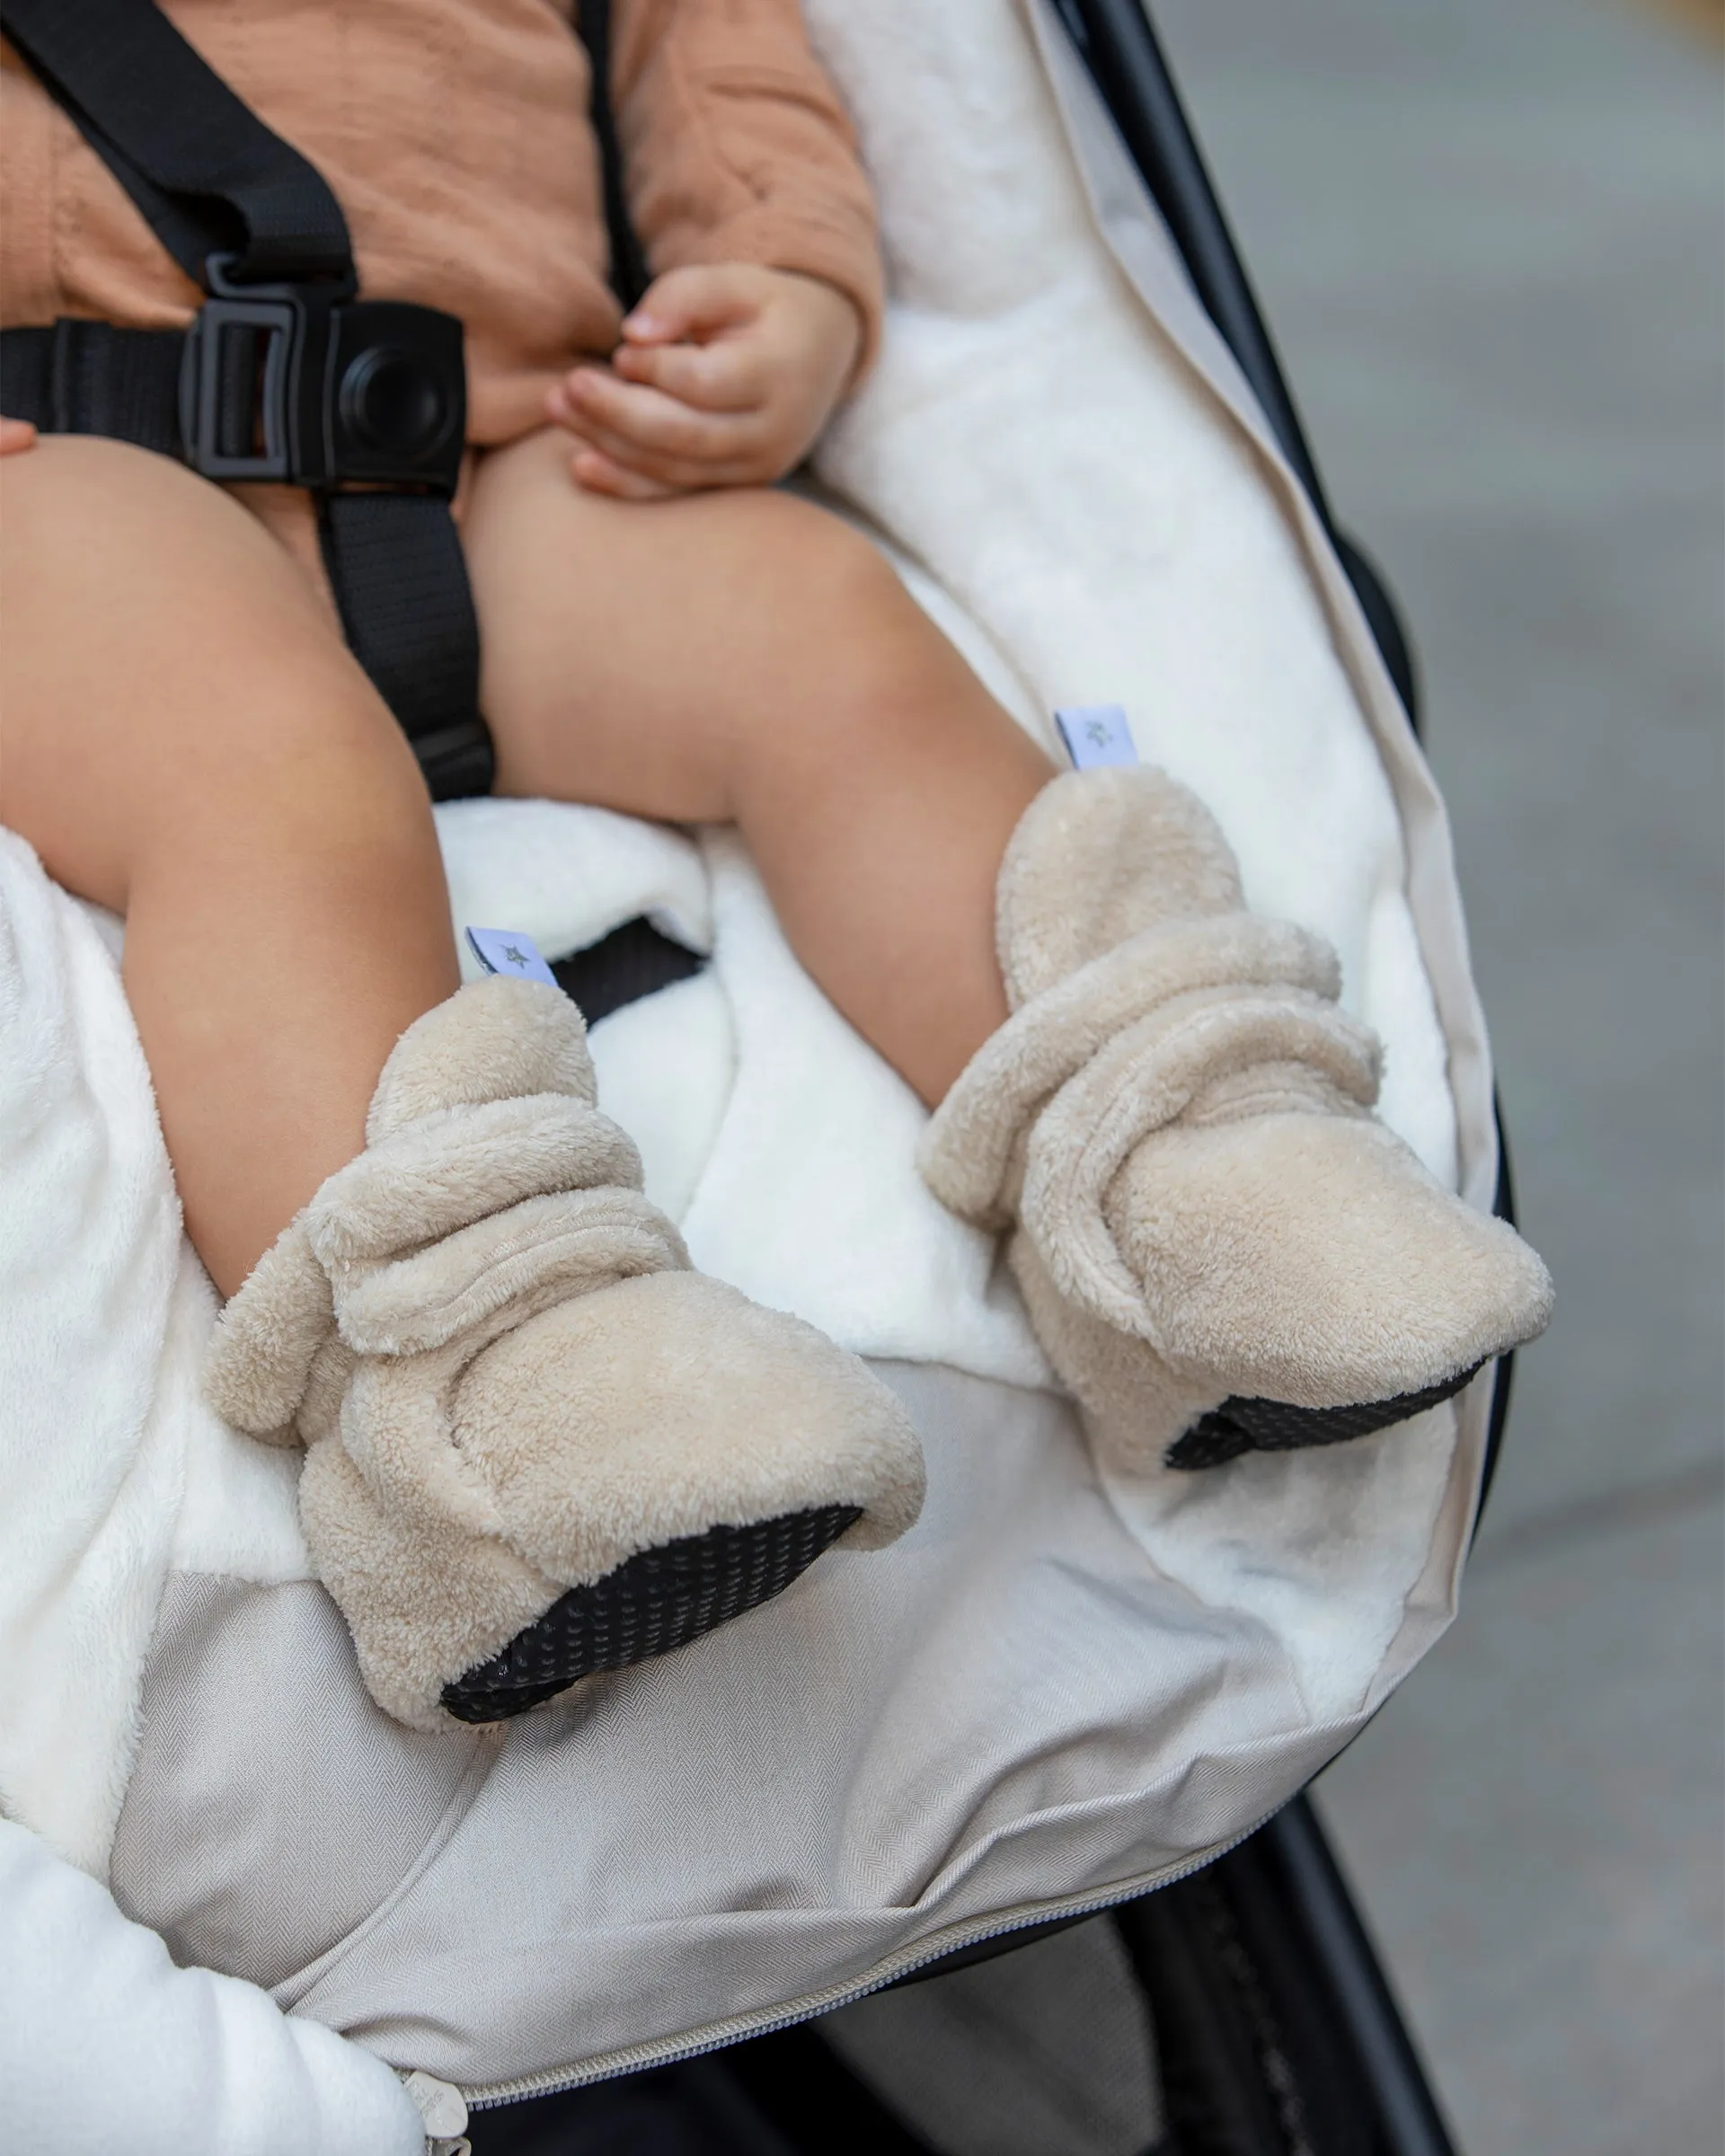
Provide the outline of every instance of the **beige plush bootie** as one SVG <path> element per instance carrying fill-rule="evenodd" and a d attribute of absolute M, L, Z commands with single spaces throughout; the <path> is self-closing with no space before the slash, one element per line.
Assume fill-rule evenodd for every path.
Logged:
<path fill-rule="evenodd" d="M 1376 1038 L 1338 1009 L 1338 961 L 1317 936 L 1245 912 L 1236 863 L 1216 822 L 1192 795 L 1154 768 L 1072 772 L 1049 783 L 1020 821 L 998 885 L 998 945 L 1012 1017 L 974 1057 L 927 1127 L 921 1164 L 934 1193 L 969 1220 L 1013 1230 L 1008 1253 L 1045 1350 L 1084 1407 L 1097 1441 L 1123 1464 L 1212 1465 L 1246 1450 L 1325 1443 L 1386 1426 L 1456 1392 L 1482 1363 L 1543 1330 L 1552 1303 L 1545 1267 L 1509 1227 L 1462 1204 L 1373 1115 L 1380 1056 Z"/>
<path fill-rule="evenodd" d="M 618 1667 L 677 1646 L 778 1592 L 833 1542 L 875 1549 L 915 1520 L 924 1487 L 920 1447 L 901 1408 L 863 1364 L 810 1327 L 692 1271 L 677 1229 L 641 1195 L 639 1155 L 623 1131 L 599 1113 L 580 1014 L 556 989 L 500 976 L 468 985 L 408 1029 L 386 1063 L 368 1113 L 366 1151 L 327 1180 L 225 1309 L 213 1341 L 205 1382 L 214 1406 L 259 1438 L 306 1445 L 300 1512 L 314 1568 L 348 1618 L 366 1684 L 383 1709 L 413 1727 L 497 1719 L 542 1702 L 592 1670 Z"/>

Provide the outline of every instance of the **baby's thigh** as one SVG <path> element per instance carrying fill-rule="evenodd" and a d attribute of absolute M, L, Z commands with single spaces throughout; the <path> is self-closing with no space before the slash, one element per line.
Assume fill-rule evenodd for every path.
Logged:
<path fill-rule="evenodd" d="M 840 683 L 854 697 L 915 612 L 890 569 L 865 540 L 820 508 L 777 490 L 733 489 L 640 505 L 586 493 L 570 477 L 568 439 L 552 429 L 491 455 L 481 467 L 463 528 L 483 641 L 482 702 L 498 744 L 500 791 L 562 795 L 679 821 L 729 816 L 737 761 L 756 742 L 810 723 L 811 706 L 832 700 Z"/>
<path fill-rule="evenodd" d="M 29 837 L 60 879 L 88 896 L 119 903 L 140 829 L 251 774 L 261 784 L 286 752 L 304 756 L 332 729 L 375 724 L 375 702 L 305 575 L 244 508 L 171 461 L 119 443 L 56 437 L 0 464 L 0 706 L 6 738 L 0 816 Z"/>

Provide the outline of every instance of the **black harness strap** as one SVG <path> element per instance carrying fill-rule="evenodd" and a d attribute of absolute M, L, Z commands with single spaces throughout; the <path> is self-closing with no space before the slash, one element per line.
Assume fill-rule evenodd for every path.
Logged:
<path fill-rule="evenodd" d="M 342 209 L 316 168 L 251 112 L 150 0 L 0 0 L 0 26 L 114 172 L 174 258 L 210 295 L 189 331 L 147 331 L 73 319 L 0 333 L 0 410 L 49 431 L 107 435 L 178 458 L 216 481 L 278 481 L 314 493 L 326 564 L 350 646 L 412 742 L 435 799 L 487 791 L 493 764 L 489 734 L 478 712 L 479 632 L 450 500 L 459 476 L 466 414 L 461 325 L 447 314 L 402 303 L 361 301 Z"/>
<path fill-rule="evenodd" d="M 632 307 L 649 287 L 650 274 L 645 253 L 629 215 L 621 146 L 611 93 L 611 39 L 610 0 L 577 0 L 577 29 L 587 49 L 591 81 L 591 117 L 599 155 L 610 259 L 610 283 L 625 308 Z"/>
<path fill-rule="evenodd" d="M 429 517 L 425 498 L 384 491 L 325 493 L 319 503 L 322 548 L 349 648 L 385 698 L 413 747 L 436 800 L 457 799 L 489 792 L 495 767 L 490 734 L 478 714 L 479 635 L 458 533 L 444 502 L 429 504 L 442 513 Z"/>
<path fill-rule="evenodd" d="M 4 30 L 119 180 L 187 274 L 203 283 L 205 261 L 213 251 L 232 255 L 231 276 L 237 281 L 352 278 L 351 251 L 345 218 L 332 191 L 313 165 L 257 118 L 150 0 L 6 0 Z"/>
<path fill-rule="evenodd" d="M 44 432 L 111 435 L 169 456 L 184 455 L 177 402 L 185 341 L 184 332 L 120 330 L 104 323 L 62 318 L 51 327 L 7 330 L 0 338 L 0 408 L 7 417 L 30 419 Z"/>

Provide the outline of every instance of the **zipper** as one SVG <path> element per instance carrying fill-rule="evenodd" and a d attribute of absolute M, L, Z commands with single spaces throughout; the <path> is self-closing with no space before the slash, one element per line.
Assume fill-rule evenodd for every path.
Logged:
<path fill-rule="evenodd" d="M 837 1984 L 784 2006 L 760 2010 L 711 2025 L 693 2040 L 671 2038 L 630 2046 L 577 2066 L 553 2069 L 496 2084 L 462 2085 L 459 2092 L 471 2109 L 484 2109 L 519 2100 L 561 2093 L 651 2067 L 673 2064 L 720 2050 L 745 2038 L 768 2035 L 848 2005 L 949 1953 L 1057 1918 L 1088 1916 L 1178 1882 L 1199 1871 L 1247 1840 L 1272 1817 L 1278 1806 L 1245 1829 L 1170 1869 L 1150 1872 L 1100 1894 L 1023 1904 L 1009 1913 L 956 1925 L 891 1953 L 858 1981 Z"/>

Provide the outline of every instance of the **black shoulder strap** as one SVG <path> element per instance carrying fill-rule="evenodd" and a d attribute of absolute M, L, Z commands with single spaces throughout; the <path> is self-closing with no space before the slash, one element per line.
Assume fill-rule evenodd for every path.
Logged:
<path fill-rule="evenodd" d="M 242 102 L 150 0 L 3 0 L 0 27 L 75 120 L 188 275 L 208 288 L 206 265 L 211 253 L 230 256 L 226 273 L 233 282 L 353 278 L 349 236 L 339 202 L 317 170 Z"/>
<path fill-rule="evenodd" d="M 599 151 L 610 257 L 610 282 L 625 308 L 632 307 L 646 290 L 651 277 L 642 247 L 629 216 L 621 149 L 612 94 L 612 73 L 610 0 L 579 0 L 576 26 L 588 51 L 591 81 L 591 118 Z"/>

